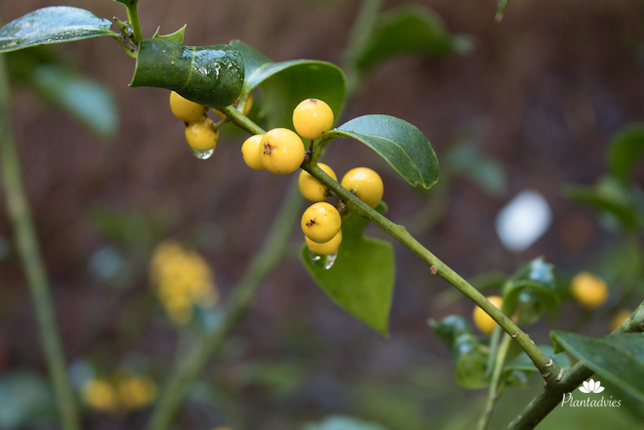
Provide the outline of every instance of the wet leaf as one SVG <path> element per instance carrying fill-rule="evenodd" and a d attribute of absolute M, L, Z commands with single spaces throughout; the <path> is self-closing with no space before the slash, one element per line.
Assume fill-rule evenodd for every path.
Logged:
<path fill-rule="evenodd" d="M 601 376 L 609 380 L 639 399 L 644 402 L 644 344 L 641 333 L 624 333 L 595 338 L 586 337 L 578 334 L 560 331 L 553 331 L 550 336 L 556 344 L 556 348 L 561 347 L 584 363 L 588 367 Z"/>
<path fill-rule="evenodd" d="M 106 19 L 100 18 L 83 9 L 65 6 L 57 6 L 38 9 L 12 21 L 0 29 L 0 53 L 26 48 L 32 46 L 66 42 L 101 36 L 117 36 L 117 34 L 109 29 L 112 23 Z"/>
<path fill-rule="evenodd" d="M 303 261 L 309 272 L 318 285 L 341 307 L 360 320 L 382 334 L 388 334 L 389 316 L 394 285 L 395 261 L 392 244 L 382 240 L 363 237 L 363 232 L 369 222 L 365 219 L 354 215 L 349 221 L 342 223 L 343 240 L 338 252 L 336 261 L 330 269 L 317 268 L 310 260 L 308 248 L 304 246 L 301 254 Z"/>
<path fill-rule="evenodd" d="M 175 91 L 191 101 L 215 108 L 228 106 L 234 102 L 240 94 L 244 80 L 244 64 L 241 54 L 232 46 L 223 44 L 203 47 L 184 46 L 172 40 L 157 38 L 142 40 L 139 45 L 135 72 L 130 86 L 134 87 L 147 86 L 164 88 Z"/>
<path fill-rule="evenodd" d="M 345 137 L 357 139 L 374 150 L 381 156 L 404 178 L 413 186 L 419 184 L 427 190 L 439 180 L 439 167 L 437 158 L 431 144 L 425 136 L 418 128 L 403 120 L 392 116 L 384 115 L 365 115 L 353 119 L 327 133 L 327 138 L 331 139 Z"/>

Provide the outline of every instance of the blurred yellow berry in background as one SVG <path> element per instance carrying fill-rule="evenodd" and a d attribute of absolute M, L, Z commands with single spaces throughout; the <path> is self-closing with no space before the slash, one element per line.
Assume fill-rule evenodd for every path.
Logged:
<path fill-rule="evenodd" d="M 116 385 L 119 401 L 124 408 L 130 410 L 137 410 L 146 407 L 154 401 L 157 395 L 157 386 L 155 382 L 151 377 L 147 376 L 128 375 L 117 378 Z"/>
<path fill-rule="evenodd" d="M 613 318 L 611 322 L 611 331 L 613 331 L 619 327 L 633 312 L 632 310 L 626 309 L 622 309 L 618 311 L 618 312 Z"/>
<path fill-rule="evenodd" d="M 598 276 L 588 272 L 580 272 L 571 280 L 570 288 L 572 296 L 585 308 L 592 309 L 601 306 L 606 300 L 608 296 L 608 288 L 606 282 Z"/>
<path fill-rule="evenodd" d="M 81 393 L 81 397 L 84 403 L 90 408 L 104 412 L 111 413 L 115 413 L 118 409 L 118 402 L 117 395 L 113 386 L 110 382 L 104 379 L 96 378 L 87 381 L 82 388 Z"/>
<path fill-rule="evenodd" d="M 493 331 L 496 321 L 491 317 L 480 307 L 476 306 L 473 312 L 473 319 L 476 326 L 484 333 L 489 334 Z M 502 297 L 498 296 L 490 296 L 486 298 L 497 308 L 501 309 L 503 302 Z"/>
<path fill-rule="evenodd" d="M 198 253 L 184 249 L 177 241 L 167 240 L 159 244 L 155 250 L 150 265 L 150 281 L 157 289 L 157 294 L 169 318 L 174 322 L 180 325 L 185 325 L 193 319 L 195 306 L 206 309 L 214 307 L 218 303 L 219 297 L 214 280 L 214 275 L 205 260 Z"/>

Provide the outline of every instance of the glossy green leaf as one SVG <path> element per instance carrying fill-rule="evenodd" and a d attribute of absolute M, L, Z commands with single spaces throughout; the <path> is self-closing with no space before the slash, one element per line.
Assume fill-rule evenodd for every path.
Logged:
<path fill-rule="evenodd" d="M 355 53 L 353 61 L 358 69 L 365 70 L 371 68 L 377 63 L 397 55 L 409 53 L 419 53 L 435 57 L 442 57 L 454 50 L 465 51 L 471 49 L 471 43 L 468 38 L 462 36 L 455 38 L 450 35 L 442 18 L 435 11 L 425 6 L 412 4 L 403 6 L 390 10 L 382 15 L 369 40 L 360 51 Z"/>
<path fill-rule="evenodd" d="M 109 30 L 111 21 L 96 16 L 84 9 L 64 6 L 55 6 L 36 10 L 12 21 L 0 29 L 0 53 L 8 52 L 33 46 L 65 42 L 101 36 L 117 36 L 115 32 Z"/>
<path fill-rule="evenodd" d="M 394 285 L 395 263 L 393 248 L 390 242 L 363 237 L 363 233 L 368 223 L 365 218 L 354 216 L 342 225 L 343 239 L 333 266 L 327 270 L 315 266 L 310 259 L 308 249 L 305 245 L 302 250 L 302 258 L 309 272 L 318 285 L 341 307 L 360 320 L 382 334 L 388 334 L 389 316 Z"/>
<path fill-rule="evenodd" d="M 45 64 L 35 68 L 30 78 L 30 82 L 43 97 L 65 109 L 94 132 L 102 136 L 114 135 L 118 128 L 118 109 L 112 94 L 107 88 L 93 80 L 79 76 L 62 66 L 51 64 Z"/>
<path fill-rule="evenodd" d="M 315 98 L 325 101 L 331 108 L 336 119 L 340 116 L 346 97 L 346 82 L 344 74 L 338 67 L 328 62 L 312 60 L 297 60 L 282 62 L 273 62 L 264 55 L 248 45 L 236 40 L 230 44 L 239 50 L 244 60 L 246 71 L 244 87 L 245 92 L 258 88 L 262 91 L 260 115 L 260 120 L 265 123 L 267 128 L 283 127 L 293 129 L 292 118 L 293 111 L 300 102 L 308 98 Z"/>
<path fill-rule="evenodd" d="M 543 315 L 546 310 L 555 308 L 559 302 L 559 294 L 555 282 L 555 277 L 552 265 L 545 262 L 540 257 L 533 260 L 521 268 L 505 282 L 503 289 L 503 311 L 509 315 L 517 314 L 519 318 L 518 325 L 529 325 L 534 323 Z"/>
<path fill-rule="evenodd" d="M 627 181 L 636 164 L 641 161 L 641 157 L 644 156 L 644 123 L 636 123 L 623 128 L 614 137 L 611 142 L 608 154 L 610 169 L 613 176 L 623 181 Z"/>
<path fill-rule="evenodd" d="M 56 415 L 54 399 L 47 380 L 43 377 L 37 374 L 29 372 L 6 372 L 0 379 L 0 429 L 9 430 L 28 427 L 33 428 L 40 424 L 54 422 Z"/>
<path fill-rule="evenodd" d="M 335 415 L 327 418 L 323 421 L 319 423 L 312 423 L 306 424 L 303 428 L 303 430 L 387 430 L 386 428 L 378 424 L 367 422 L 349 416 Z"/>
<path fill-rule="evenodd" d="M 641 333 L 624 333 L 595 338 L 586 337 L 578 334 L 560 331 L 553 331 L 550 338 L 598 374 L 616 384 L 640 400 L 644 402 L 644 344 Z"/>
<path fill-rule="evenodd" d="M 591 187 L 575 185 L 569 185 L 564 189 L 566 197 L 572 200 L 586 204 L 600 211 L 609 213 L 619 221 L 619 223 L 628 229 L 633 230 L 640 228 L 644 228 L 644 198 L 640 189 L 622 182 L 610 176 L 607 176 L 600 179 L 596 185 Z"/>
<path fill-rule="evenodd" d="M 233 47 L 229 45 L 217 45 L 201 47 L 184 46 L 172 40 L 158 38 L 142 40 L 139 44 L 135 72 L 130 86 L 136 87 L 147 86 L 164 88 L 175 91 L 191 101 L 215 108 L 224 107 L 233 103 L 241 93 L 244 80 L 244 64 L 241 54 Z"/>
<path fill-rule="evenodd" d="M 408 122 L 392 116 L 378 114 L 361 116 L 353 119 L 339 127 L 328 131 L 326 138 L 330 139 L 346 137 L 357 139 L 374 150 L 381 156 L 404 178 L 413 186 L 419 184 L 427 190 L 439 180 L 439 167 L 437 158 L 429 141 L 419 129 Z"/>
<path fill-rule="evenodd" d="M 185 37 L 185 31 L 187 24 L 174 32 L 166 35 L 159 34 L 160 28 L 159 26 L 152 38 L 157 38 L 161 39 L 170 40 L 183 45 L 184 35 Z"/>

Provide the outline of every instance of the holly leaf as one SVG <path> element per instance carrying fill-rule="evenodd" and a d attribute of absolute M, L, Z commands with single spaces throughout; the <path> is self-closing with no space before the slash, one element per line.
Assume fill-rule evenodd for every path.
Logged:
<path fill-rule="evenodd" d="M 156 38 L 161 39 L 170 40 L 183 45 L 184 35 L 185 37 L 185 31 L 187 24 L 174 32 L 166 35 L 159 34 L 160 28 L 159 26 L 154 34 L 152 38 Z"/>
<path fill-rule="evenodd" d="M 425 136 L 418 128 L 403 120 L 392 116 L 378 114 L 357 117 L 338 127 L 327 132 L 326 138 L 330 139 L 346 137 L 357 139 L 375 151 L 381 156 L 404 178 L 413 186 L 419 184 L 427 190 L 439 180 L 439 167 L 437 158 L 431 144 Z"/>
<path fill-rule="evenodd" d="M 389 317 L 394 284 L 395 262 L 392 244 L 386 241 L 364 237 L 363 233 L 369 221 L 359 216 L 354 216 L 342 225 L 343 240 L 334 263 L 330 269 L 319 268 L 311 261 L 308 248 L 304 246 L 301 253 L 304 264 L 318 285 L 334 302 L 358 319 L 384 335 L 388 335 Z"/>
<path fill-rule="evenodd" d="M 246 72 L 244 84 L 244 94 L 258 87 L 262 92 L 259 115 L 261 121 L 265 122 L 267 128 L 283 127 L 293 129 L 292 118 L 292 112 L 299 103 L 308 98 L 314 98 L 322 100 L 330 106 L 336 119 L 340 116 L 346 97 L 346 82 L 344 74 L 340 68 L 328 62 L 313 60 L 296 60 L 281 62 L 273 62 L 263 54 L 237 39 L 230 42 L 242 55 Z"/>
<path fill-rule="evenodd" d="M 644 344 L 641 333 L 627 333 L 615 334 L 597 338 L 592 338 L 568 332 L 554 331 L 550 334 L 555 344 L 556 350 L 562 347 L 569 353 L 576 357 L 588 367 L 601 376 L 616 384 L 640 400 L 644 402 Z"/>
<path fill-rule="evenodd" d="M 98 17 L 86 10 L 78 8 L 65 6 L 55 6 L 36 10 L 14 20 L 0 28 L 0 53 L 13 51 L 33 46 L 66 42 L 102 36 L 110 36 L 117 37 L 117 34 L 109 29 L 112 24 L 110 20 Z"/>

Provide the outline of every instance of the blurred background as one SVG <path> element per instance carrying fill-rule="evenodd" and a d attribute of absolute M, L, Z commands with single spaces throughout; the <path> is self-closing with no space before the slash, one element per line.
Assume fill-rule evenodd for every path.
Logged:
<path fill-rule="evenodd" d="M 554 264 L 564 278 L 582 270 L 595 271 L 609 257 L 622 262 L 623 231 L 592 209 L 565 196 L 567 184 L 593 185 L 609 171 L 606 156 L 612 137 L 626 125 L 644 119 L 644 4 L 635 0 L 514 0 L 500 23 L 495 22 L 496 1 L 428 0 L 413 2 L 434 9 L 450 34 L 459 36 L 463 48 L 440 55 L 406 54 L 370 66 L 352 93 L 338 124 L 365 113 L 388 113 L 418 126 L 432 143 L 441 164 L 441 181 L 430 191 L 410 187 L 380 157 L 358 143 L 344 140 L 331 145 L 324 159 L 340 176 L 357 165 L 375 168 L 383 177 L 389 218 L 405 226 L 434 253 L 464 277 L 510 274 L 536 256 Z M 110 37 L 52 46 L 49 52 L 71 64 L 76 72 L 104 84 L 117 111 L 100 136 L 60 108 L 40 97 L 14 72 L 13 119 L 27 191 L 54 294 L 66 354 L 74 375 L 110 375 L 124 368 L 149 376 L 160 388 L 183 338 L 162 308 L 149 282 L 148 267 L 156 245 L 167 239 L 177 240 L 206 258 L 224 302 L 268 232 L 268 228 L 291 179 L 248 169 L 238 150 L 247 135 L 227 128 L 210 160 L 193 158 L 185 142 L 183 125 L 170 113 L 167 90 L 128 87 L 135 64 Z M 336 306 L 313 282 L 298 259 L 302 238 L 295 224 L 288 257 L 265 281 L 245 321 L 237 328 L 190 393 L 175 428 L 294 429 L 338 415 L 347 415 L 391 429 L 464 428 L 479 415 L 486 390 L 464 390 L 452 380 L 452 355 L 428 327 L 427 320 L 458 314 L 470 319 L 472 304 L 450 293 L 451 287 L 396 243 L 397 273 L 388 338 L 384 338 Z M 144 34 L 171 33 L 187 23 L 185 42 L 189 45 L 208 45 L 241 39 L 276 61 L 304 58 L 324 60 L 343 66 L 350 33 L 362 2 L 357 0 L 242 0 L 140 1 L 139 8 Z M 0 213 L 0 371 L 7 391 L 8 378 L 39 400 L 40 379 L 46 372 L 32 305 L 5 210 Z M 525 250 L 512 251 L 503 246 L 494 227 L 497 214 L 515 195 L 529 188 L 543 195 L 553 216 L 545 234 Z M 608 282 L 612 292 L 607 306 L 591 316 L 568 300 L 559 313 L 527 330 L 538 343 L 549 343 L 549 329 L 578 330 L 587 335 L 607 334 L 617 304 L 634 307 L 641 299 L 624 304 L 619 284 Z M 557 410 L 543 428 L 597 428 L 604 421 L 612 428 L 637 428 L 639 421 L 623 410 Z M 84 423 L 91 429 L 139 429 L 150 409 L 117 414 L 84 408 Z M 0 409 L 0 427 L 54 428 L 43 399 L 38 414 L 25 406 Z M 500 402 L 491 427 L 507 424 L 540 388 L 537 379 Z M 65 1 L 65 5 L 83 7 L 102 17 L 127 19 L 122 5 L 105 0 Z M 4 22 L 55 2 L 26 0 L 0 3 Z M 632 183 L 644 184 L 644 169 L 634 169 Z M 385 12 L 409 1 L 385 0 Z M 368 235 L 385 238 L 377 229 L 368 228 Z"/>

